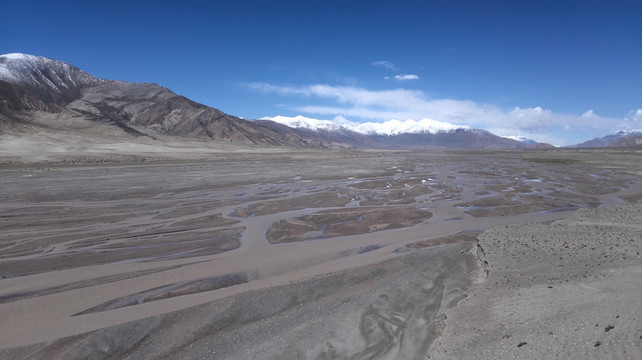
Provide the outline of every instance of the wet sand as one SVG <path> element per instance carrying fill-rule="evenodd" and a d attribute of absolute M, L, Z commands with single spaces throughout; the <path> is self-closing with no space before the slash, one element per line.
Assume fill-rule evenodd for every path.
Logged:
<path fill-rule="evenodd" d="M 113 162 L 99 166 L 90 164 L 70 166 L 58 163 L 1 166 L 0 245 L 0 358 L 305 358 L 424 358 L 442 326 L 445 311 L 463 297 L 476 271 L 473 235 L 496 226 L 526 222 L 547 223 L 564 218 L 578 208 L 634 201 L 642 192 L 639 168 L 635 168 L 640 153 L 599 154 L 546 152 L 456 153 L 340 152 L 275 154 L 238 153 L 208 161 L 188 159 L 135 164 Z"/>

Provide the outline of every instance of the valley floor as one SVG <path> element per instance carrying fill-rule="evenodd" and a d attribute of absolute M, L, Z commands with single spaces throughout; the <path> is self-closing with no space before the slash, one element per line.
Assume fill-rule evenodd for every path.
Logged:
<path fill-rule="evenodd" d="M 446 356 L 450 343 L 464 342 L 475 334 L 469 329 L 461 339 L 453 331 L 466 322 L 454 323 L 458 309 L 463 309 L 481 285 L 471 283 L 485 270 L 491 269 L 483 285 L 512 270 L 496 271 L 492 238 L 507 247 L 524 243 L 488 230 L 526 222 L 546 224 L 566 218 L 577 209 L 632 203 L 642 199 L 642 153 L 628 150 L 597 151 L 477 152 L 268 151 L 251 147 L 196 156 L 193 150 L 165 155 L 161 152 L 73 152 L 26 162 L 17 153 L 0 168 L 0 276 L 0 358 L 68 359 L 72 358 L 359 359 L 422 359 L 429 355 Z M 540 281 L 535 285 L 561 287 L 570 274 Z M 477 236 L 490 264 L 487 269 L 478 267 Z M 612 265 L 620 268 L 640 265 L 640 254 L 626 254 L 628 262 Z M 556 260 L 535 252 L 538 260 L 565 265 L 574 258 Z M 519 270 L 532 259 L 507 265 Z M 595 251 L 618 245 L 602 241 Z M 505 334 L 517 341 L 520 330 Z M 553 231 L 533 237 L 556 237 Z M 466 342 L 471 355 L 477 345 Z M 609 339 L 595 339 L 608 346 Z"/>

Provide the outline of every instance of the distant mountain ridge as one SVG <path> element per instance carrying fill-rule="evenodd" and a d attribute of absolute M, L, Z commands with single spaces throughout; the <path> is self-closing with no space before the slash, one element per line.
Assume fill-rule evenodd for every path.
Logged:
<path fill-rule="evenodd" d="M 474 149 L 497 150 L 520 149 L 529 149 L 534 147 L 533 145 L 501 137 L 481 129 L 467 129 L 461 128 L 445 131 L 414 133 L 403 133 L 396 135 L 376 135 L 371 137 L 378 141 L 410 149 L 452 148 L 459 149 Z"/>
<path fill-rule="evenodd" d="M 525 142 L 497 136 L 485 130 L 471 128 L 464 125 L 459 125 L 427 119 L 417 121 L 410 119 L 405 121 L 391 120 L 380 123 L 354 123 L 346 121 L 341 123 L 328 120 L 320 120 L 299 116 L 293 117 L 278 116 L 262 118 L 264 124 L 268 121 L 291 127 L 301 131 L 321 135 L 326 139 L 340 140 L 361 147 L 408 149 L 454 148 L 465 149 L 526 149 L 535 147 L 536 141 Z M 363 141 L 364 135 L 370 141 Z"/>
<path fill-rule="evenodd" d="M 572 146 L 573 147 L 583 148 L 600 147 L 617 147 L 638 146 L 642 146 L 642 129 L 635 129 L 633 130 L 625 130 L 614 132 L 601 138 L 597 138 Z"/>
<path fill-rule="evenodd" d="M 320 120 L 300 116 L 290 117 L 279 116 L 262 118 L 262 120 L 270 120 L 294 128 L 303 128 L 312 130 L 338 131 L 342 128 L 366 135 L 396 135 L 406 133 L 434 133 L 442 131 L 447 131 L 459 129 L 469 129 L 469 127 L 464 125 L 457 125 L 430 119 L 424 119 L 417 121 L 410 119 L 403 121 L 393 119 L 385 122 L 377 123 L 373 122 L 357 123 L 346 121 L 339 123 L 328 120 Z"/>
<path fill-rule="evenodd" d="M 277 131 L 286 132 L 291 132 L 303 138 L 314 138 L 329 142 L 345 144 L 355 148 L 390 149 L 396 149 L 400 147 L 387 144 L 374 140 L 369 136 L 353 131 L 341 126 L 332 126 L 316 128 L 302 127 L 293 127 L 269 120 L 255 120 L 254 122 Z"/>

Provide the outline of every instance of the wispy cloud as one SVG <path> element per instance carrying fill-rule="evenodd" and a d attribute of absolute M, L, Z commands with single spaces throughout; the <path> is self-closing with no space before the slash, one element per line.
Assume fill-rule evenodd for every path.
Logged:
<path fill-rule="evenodd" d="M 373 91 L 357 87 L 339 86 L 334 86 L 323 84 L 318 84 L 302 86 L 281 86 L 264 83 L 251 83 L 246 85 L 252 89 L 267 93 L 274 93 L 282 95 L 299 95 L 307 97 L 315 97 L 329 99 L 333 99 L 341 104 L 351 104 L 354 106 L 366 106 L 390 108 L 409 106 L 409 107 L 424 101 L 424 96 L 421 91 L 400 89 Z"/>
<path fill-rule="evenodd" d="M 305 98 L 304 104 L 290 107 L 289 111 L 321 116 L 339 116 L 355 121 L 386 121 L 392 119 L 429 119 L 485 129 L 500 135 L 522 135 L 541 141 L 564 145 L 586 140 L 588 136 L 600 136 L 615 130 L 642 127 L 642 109 L 631 111 L 626 117 L 619 119 L 603 117 L 592 111 L 588 111 L 580 115 L 558 114 L 549 109 L 538 107 L 505 109 L 492 104 L 483 104 L 467 100 L 441 99 L 428 98 L 422 91 L 399 88 L 388 90 L 370 90 L 358 87 L 338 86 L 319 84 L 300 86 L 282 86 L 264 83 L 253 83 L 246 86 L 258 91 L 286 96 L 296 96 Z"/>
<path fill-rule="evenodd" d="M 642 109 L 637 109 L 631 111 L 625 116 L 623 120 L 618 126 L 620 130 L 642 130 Z"/>
<path fill-rule="evenodd" d="M 396 72 L 401 72 L 401 70 L 393 63 L 389 61 L 376 61 L 371 63 L 371 65 L 387 69 Z M 384 76 L 384 79 L 390 79 L 392 78 L 399 81 L 412 80 L 417 80 L 421 78 L 415 74 L 398 74 L 393 77 L 389 76 Z"/>
<path fill-rule="evenodd" d="M 387 61 L 374 61 L 376 62 L 372 62 L 371 65 L 388 69 L 393 71 L 397 71 L 399 70 L 395 65 L 393 62 Z"/>
<path fill-rule="evenodd" d="M 417 80 L 421 78 L 417 75 L 411 74 L 404 74 L 402 75 L 396 75 L 395 78 L 397 80 Z"/>

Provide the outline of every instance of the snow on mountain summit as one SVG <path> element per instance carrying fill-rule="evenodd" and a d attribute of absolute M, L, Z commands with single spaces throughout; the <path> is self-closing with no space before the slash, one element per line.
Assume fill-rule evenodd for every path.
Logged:
<path fill-rule="evenodd" d="M 61 61 L 33 55 L 18 53 L 9 53 L 11 54 L 0 55 L 0 79 L 17 85 L 37 87 L 42 87 L 43 83 L 58 91 L 62 90 L 59 87 L 69 88 L 71 86 L 80 86 L 88 84 L 94 84 L 101 81 L 99 79 L 71 65 Z"/>
<path fill-rule="evenodd" d="M 98 85 L 107 81 L 98 78 L 76 67 L 61 61 L 43 57 L 18 53 L 0 55 L 0 80 L 14 85 L 29 93 L 37 95 L 61 105 L 76 99 L 84 87 Z"/>
<path fill-rule="evenodd" d="M 271 120 L 284 125 L 294 128 L 303 128 L 313 130 L 337 131 L 343 128 L 367 135 L 386 135 L 390 136 L 405 133 L 435 133 L 445 131 L 452 131 L 458 129 L 469 129 L 469 127 L 464 125 L 459 125 L 428 119 L 424 119 L 417 121 L 410 119 L 405 121 L 401 121 L 394 119 L 381 123 L 371 122 L 359 123 L 343 120 L 340 124 L 332 120 L 321 120 L 304 117 L 299 115 L 294 117 L 279 116 L 262 118 L 262 120 Z"/>
<path fill-rule="evenodd" d="M 505 138 L 529 144 L 537 144 L 537 142 L 529 138 L 522 136 L 502 136 Z"/>
<path fill-rule="evenodd" d="M 340 130 L 342 126 L 330 120 L 321 120 L 310 118 L 305 117 L 300 115 L 293 117 L 280 116 L 281 115 L 273 117 L 264 117 L 260 120 L 270 120 L 292 128 L 302 128 L 315 131 L 320 130 L 335 131 Z"/>
<path fill-rule="evenodd" d="M 642 134 L 642 129 L 632 129 L 628 130 L 622 130 L 611 133 L 611 135 L 616 136 L 625 136 Z"/>
<path fill-rule="evenodd" d="M 30 57 L 36 58 L 36 56 L 20 53 L 12 53 L 8 54 L 0 55 L 2 57 L 4 57 L 8 59 L 17 60 L 22 60 L 27 59 Z"/>
<path fill-rule="evenodd" d="M 367 122 L 367 123 L 356 124 L 352 130 L 365 134 L 372 135 L 397 135 L 403 133 L 435 133 L 445 131 L 450 131 L 458 129 L 469 129 L 469 126 L 450 124 L 452 123 L 442 122 L 430 119 L 424 119 L 417 121 L 410 119 L 403 121 L 393 119 L 382 123 Z"/>

